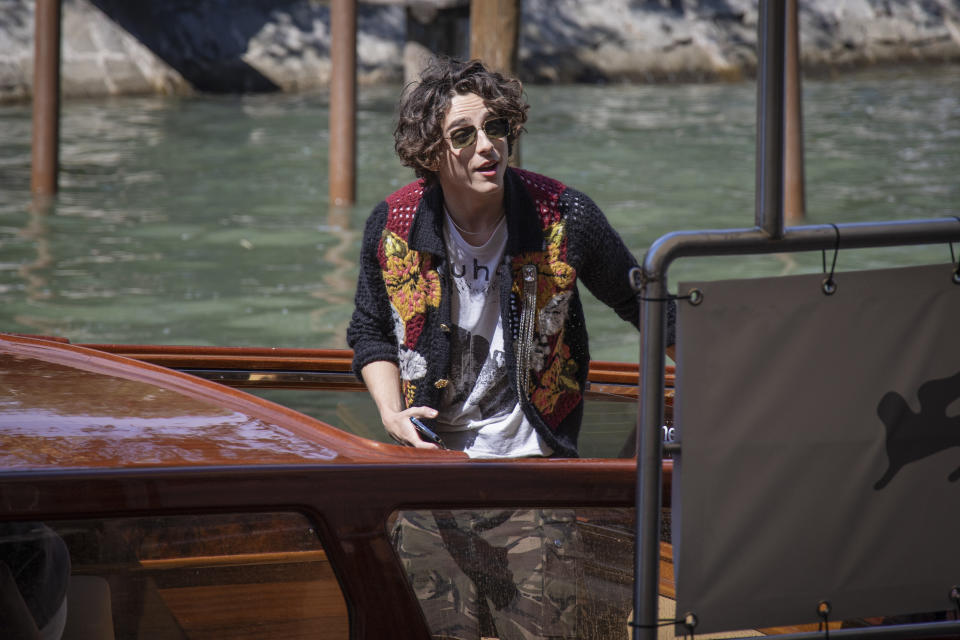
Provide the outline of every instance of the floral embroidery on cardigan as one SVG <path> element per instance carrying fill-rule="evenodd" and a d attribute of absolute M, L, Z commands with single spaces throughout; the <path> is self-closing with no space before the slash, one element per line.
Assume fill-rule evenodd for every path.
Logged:
<path fill-rule="evenodd" d="M 405 346 L 413 348 L 422 330 L 423 316 L 429 307 L 439 307 L 441 295 L 441 286 L 439 274 L 431 268 L 432 259 L 429 254 L 423 255 L 409 248 L 408 243 L 402 238 L 388 229 L 384 229 L 381 238 L 381 264 L 385 286 L 392 306 L 404 324 Z"/>
<path fill-rule="evenodd" d="M 533 384 L 533 390 L 530 397 L 531 402 L 540 412 L 548 426 L 555 429 L 572 408 L 578 404 L 580 396 L 580 392 L 576 377 L 577 364 L 571 356 L 569 347 L 559 340 L 557 346 L 539 380 Z"/>
<path fill-rule="evenodd" d="M 576 278 L 576 270 L 564 261 L 566 250 L 566 235 L 563 220 L 545 227 L 545 251 L 528 252 L 515 257 L 512 262 L 514 275 L 512 293 L 518 297 L 522 296 L 520 269 L 527 264 L 534 264 L 537 268 L 536 324 L 534 330 L 534 354 L 531 360 L 531 375 L 527 391 L 531 402 L 540 413 L 547 425 L 554 429 L 580 401 L 580 387 L 576 377 L 577 366 L 564 339 L 563 327 Z"/>
<path fill-rule="evenodd" d="M 414 402 L 416 387 L 410 380 L 402 379 L 401 377 L 401 393 L 406 407 L 412 406 Z"/>
<path fill-rule="evenodd" d="M 565 228 L 562 221 L 549 226 L 545 231 L 546 251 L 525 254 L 518 259 L 526 258 L 522 264 L 533 264 L 537 265 L 538 275 L 537 314 L 552 299 L 560 293 L 573 288 L 576 278 L 576 273 L 572 266 L 563 261 L 562 255 L 565 254 Z"/>
<path fill-rule="evenodd" d="M 512 258 L 512 298 L 522 299 L 521 268 L 527 264 L 534 264 L 538 271 L 534 336 L 528 397 L 550 429 L 555 430 L 581 400 L 581 390 L 577 379 L 578 365 L 564 339 L 564 327 L 576 280 L 576 270 L 566 262 L 567 240 L 565 222 L 558 208 L 558 200 L 566 188 L 562 183 L 530 172 L 514 170 L 525 184 L 541 223 L 544 236 L 544 250 L 526 252 Z M 423 185 L 417 181 L 388 197 L 388 220 L 382 233 L 378 254 L 387 291 L 395 317 L 401 375 L 401 392 L 408 407 L 413 403 L 417 386 L 412 382 L 425 376 L 426 362 L 415 348 L 426 321 L 428 308 L 439 308 L 441 296 L 441 279 L 432 265 L 432 256 L 410 249 L 407 240 L 413 215 L 422 197 Z"/>
<path fill-rule="evenodd" d="M 528 364 L 521 377 L 517 366 L 510 367 L 509 376 L 513 385 L 521 378 L 527 381 L 519 399 L 538 433 L 560 454 L 575 456 L 589 356 L 585 324 L 575 285 L 565 288 L 570 278 L 586 278 L 599 298 L 608 301 L 622 317 L 638 318 L 637 302 L 627 279 L 612 274 L 627 273 L 636 262 L 598 208 L 587 196 L 548 177 L 510 167 L 505 177 L 505 194 L 510 226 L 510 258 L 527 252 L 518 262 L 534 263 L 539 286 L 519 296 L 511 279 L 501 280 L 505 341 L 511 350 L 518 344 L 521 318 L 524 322 L 523 360 Z M 395 361 L 407 375 L 418 375 L 426 368 L 424 378 L 400 381 L 405 405 L 436 405 L 443 393 L 442 381 L 450 372 L 450 341 L 443 324 L 448 283 L 440 276 L 440 304 L 435 307 L 425 303 L 432 295 L 423 295 L 424 310 L 405 321 L 388 298 L 384 278 L 387 262 L 384 227 L 408 244 L 392 247 L 390 253 L 401 260 L 410 257 L 408 278 L 420 285 L 405 289 L 399 276 L 397 292 L 407 293 L 410 288 L 432 291 L 434 287 L 425 273 L 439 271 L 443 252 L 439 223 L 442 219 L 441 194 L 426 191 L 421 180 L 399 188 L 376 207 L 367 224 L 361 256 L 365 263 L 358 283 L 357 304 L 348 332 L 348 343 L 355 349 L 354 370 L 359 375 L 364 365 L 378 360 Z M 408 255 L 411 243 L 421 253 L 416 261 Z M 533 301 L 523 315 L 524 297 Z M 576 390 L 569 388 L 573 379 L 581 386 Z M 399 305 L 414 310 L 419 304 Z M 435 251 L 428 264 L 425 257 Z"/>
<path fill-rule="evenodd" d="M 521 170 L 514 170 L 526 184 L 544 230 L 545 251 L 531 252 L 517 256 L 512 263 L 514 277 L 512 295 L 516 299 L 522 299 L 520 270 L 524 264 L 536 264 L 538 273 L 538 285 L 531 375 L 527 390 L 531 402 L 551 429 L 556 430 L 562 421 L 579 403 L 582 395 L 576 376 L 578 367 L 564 339 L 564 328 L 576 277 L 576 270 L 566 262 L 567 240 L 565 223 L 557 205 L 561 194 L 567 189 L 563 184 L 548 177 Z"/>

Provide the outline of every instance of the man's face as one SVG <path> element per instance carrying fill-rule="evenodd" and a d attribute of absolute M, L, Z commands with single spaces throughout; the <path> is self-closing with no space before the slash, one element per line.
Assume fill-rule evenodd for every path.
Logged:
<path fill-rule="evenodd" d="M 491 194 L 502 190 L 508 155 L 508 145 L 506 136 L 491 140 L 483 129 L 484 123 L 493 118 L 480 96 L 471 93 L 453 96 L 443 124 L 444 147 L 439 159 L 438 178 L 446 196 L 473 197 Z M 476 141 L 458 150 L 453 147 L 450 140 L 451 134 L 472 126 L 476 128 Z"/>

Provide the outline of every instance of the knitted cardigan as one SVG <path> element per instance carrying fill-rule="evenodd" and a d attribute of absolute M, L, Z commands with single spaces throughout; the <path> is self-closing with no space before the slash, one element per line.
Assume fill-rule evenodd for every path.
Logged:
<path fill-rule="evenodd" d="M 589 363 L 587 332 L 576 283 L 578 277 L 597 298 L 614 309 L 624 319 L 637 326 L 640 309 L 627 275 L 636 261 L 598 207 L 587 196 L 550 178 L 510 167 L 505 174 L 505 206 L 508 235 L 503 269 L 510 268 L 509 277 L 499 279 L 506 357 L 510 382 L 529 421 L 557 455 L 575 457 Z M 368 362 L 389 361 L 399 365 L 404 405 L 438 407 L 443 389 L 449 382 L 450 346 L 450 293 L 443 233 L 443 197 L 439 186 L 425 191 L 422 179 L 397 190 L 376 207 L 367 221 L 363 240 L 355 309 L 347 333 L 348 344 L 355 350 L 353 368 L 357 376 Z"/>

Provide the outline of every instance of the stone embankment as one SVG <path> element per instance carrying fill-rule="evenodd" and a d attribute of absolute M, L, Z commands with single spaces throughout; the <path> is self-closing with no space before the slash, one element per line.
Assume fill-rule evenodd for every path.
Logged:
<path fill-rule="evenodd" d="M 329 5 L 315 0 L 154 0 L 63 0 L 62 89 L 67 96 L 97 96 L 114 94 L 267 91 L 295 91 L 327 86 L 330 75 Z M 538 82 L 601 81 L 668 81 L 727 79 L 751 76 L 756 66 L 757 0 L 523 0 L 519 74 L 526 80 Z M 960 61 L 960 0 L 800 0 L 801 46 L 805 69 L 830 70 L 889 63 Z M 358 71 L 361 82 L 401 81 L 403 74 L 406 35 L 432 16 L 444 21 L 457 55 L 466 53 L 467 0 L 408 0 L 409 9 L 399 0 L 372 0 L 359 6 Z M 0 102 L 30 98 L 33 60 L 34 0 L 3 0 L 0 4 Z"/>

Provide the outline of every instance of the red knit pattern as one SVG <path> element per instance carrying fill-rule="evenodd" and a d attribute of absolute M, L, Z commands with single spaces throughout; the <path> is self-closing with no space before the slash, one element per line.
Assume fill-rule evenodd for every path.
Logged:
<path fill-rule="evenodd" d="M 388 206 L 388 212 L 386 228 L 407 241 L 411 224 L 415 213 L 422 197 L 425 183 L 420 179 L 405 186 L 386 197 L 386 202 Z"/>
<path fill-rule="evenodd" d="M 521 169 L 514 169 L 515 173 L 526 183 L 528 192 L 534 201 L 535 207 L 541 219 L 541 223 L 544 228 L 560 220 L 560 214 L 557 208 L 557 202 L 560 196 L 567 188 L 564 184 L 554 179 Z"/>
<path fill-rule="evenodd" d="M 553 412 L 547 415 L 543 415 L 544 421 L 554 432 L 559 425 L 580 402 L 580 394 L 571 392 L 566 392 L 556 402 Z"/>
<path fill-rule="evenodd" d="M 386 256 L 384 248 L 384 242 L 382 236 L 378 242 L 377 249 L 377 258 L 380 265 L 382 269 L 385 269 L 387 262 Z"/>
<path fill-rule="evenodd" d="M 408 348 L 413 349 L 423 330 L 426 318 L 425 319 L 425 314 L 417 314 L 408 321 L 405 326 L 405 344 Z"/>

